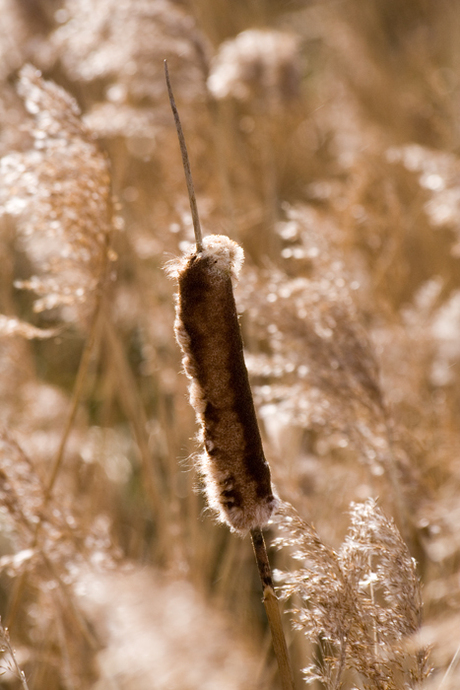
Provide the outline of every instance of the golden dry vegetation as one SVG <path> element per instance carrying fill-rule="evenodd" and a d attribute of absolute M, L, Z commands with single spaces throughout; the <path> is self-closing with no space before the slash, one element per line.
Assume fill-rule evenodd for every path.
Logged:
<path fill-rule="evenodd" d="M 267 456 L 278 495 L 295 507 L 297 514 L 284 507 L 266 534 L 280 591 L 286 602 L 285 626 L 298 689 L 308 680 L 314 689 L 456 690 L 460 684 L 460 149 L 460 3 L 450 0 L 55 0 L 0 0 L 0 613 L 15 650 L 14 660 L 4 633 L 1 687 L 37 690 L 254 690 L 279 687 L 250 540 L 231 533 L 207 511 L 194 467 L 196 425 L 173 331 L 175 285 L 165 274 L 165 263 L 191 246 L 193 232 L 179 148 L 164 82 L 163 61 L 166 57 L 189 149 L 204 234 L 226 234 L 243 246 L 246 256 L 236 293 L 247 362 Z"/>

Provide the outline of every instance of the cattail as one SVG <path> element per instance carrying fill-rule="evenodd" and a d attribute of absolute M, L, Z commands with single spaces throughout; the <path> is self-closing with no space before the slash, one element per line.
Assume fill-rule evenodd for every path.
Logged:
<path fill-rule="evenodd" d="M 201 428 L 201 439 L 204 443 L 205 450 L 200 459 L 200 468 L 203 474 L 209 504 L 218 511 L 220 518 L 236 531 L 244 532 L 267 524 L 276 502 L 272 491 L 269 467 L 264 454 L 243 354 L 243 348 L 232 285 L 232 277 L 236 278 L 243 259 L 243 251 L 237 244 L 225 236 L 211 235 L 203 240 L 203 251 L 193 253 L 175 262 L 170 271 L 177 278 L 179 287 L 176 311 L 175 333 L 183 353 L 183 366 L 190 381 L 190 401 L 196 412 Z"/>
<path fill-rule="evenodd" d="M 203 241 L 187 152 L 165 62 L 165 71 L 171 104 L 178 132 L 189 195 L 196 240 L 196 251 L 169 264 L 169 274 L 178 279 L 178 288 L 175 328 L 176 338 L 182 350 L 184 371 L 190 380 L 190 400 L 200 424 L 204 451 L 200 458 L 200 469 L 203 476 L 209 504 L 232 529 L 243 533 L 264 526 L 271 517 L 276 501 L 272 491 L 269 467 L 264 454 L 243 354 L 243 346 L 233 292 L 232 277 L 236 280 L 243 261 L 243 250 L 234 242 L 225 236 L 211 235 Z"/>
<path fill-rule="evenodd" d="M 233 292 L 232 278 L 237 279 L 243 260 L 243 250 L 226 236 L 212 235 L 203 240 L 187 151 L 165 61 L 165 73 L 169 96 L 178 134 L 188 190 L 197 250 L 169 264 L 169 271 L 178 281 L 175 334 L 183 353 L 183 368 L 190 381 L 190 399 L 201 427 L 201 438 L 205 449 L 200 459 L 200 468 L 204 477 L 209 504 L 232 530 L 242 533 L 250 533 L 263 590 L 263 600 L 271 632 L 283 690 L 294 690 L 294 683 L 262 529 L 270 518 L 278 502 L 273 493 L 269 467 L 264 455 L 243 353 L 243 346 Z"/>

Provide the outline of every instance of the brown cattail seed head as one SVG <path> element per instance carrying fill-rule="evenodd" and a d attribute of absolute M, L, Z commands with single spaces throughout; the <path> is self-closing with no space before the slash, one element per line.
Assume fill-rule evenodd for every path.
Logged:
<path fill-rule="evenodd" d="M 183 364 L 186 374 L 190 380 L 190 401 L 196 412 L 205 449 L 200 461 L 209 503 L 232 529 L 243 533 L 267 523 L 273 511 L 276 500 L 272 492 L 269 467 L 264 454 L 243 354 L 243 349 L 232 285 L 232 277 L 236 278 L 243 260 L 243 250 L 226 236 L 208 236 L 204 241 L 204 250 L 184 257 L 170 265 L 169 273 L 177 278 L 179 287 L 176 311 L 175 334 L 183 353 Z"/>

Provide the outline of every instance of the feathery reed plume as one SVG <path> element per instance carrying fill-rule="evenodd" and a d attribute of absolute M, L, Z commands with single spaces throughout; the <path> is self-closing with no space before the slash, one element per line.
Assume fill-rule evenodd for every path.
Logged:
<path fill-rule="evenodd" d="M 61 465 L 66 444 L 74 419 L 96 337 L 109 251 L 108 242 L 114 222 L 108 161 L 81 122 L 79 109 L 74 99 L 56 84 L 44 81 L 40 73 L 29 64 L 21 70 L 18 90 L 35 122 L 28 127 L 34 142 L 33 148 L 23 153 L 14 153 L 0 160 L 0 174 L 4 187 L 0 196 L 0 212 L 19 216 L 17 227 L 18 238 L 37 273 L 27 280 L 17 281 L 15 286 L 31 290 L 40 296 L 33 306 L 37 312 L 58 308 L 63 317 L 80 325 L 89 332 L 74 391 L 73 403 L 47 488 L 47 497 L 51 494 Z"/>
<path fill-rule="evenodd" d="M 188 73 L 181 78 L 181 92 L 189 102 L 195 98 L 197 89 L 204 93 L 202 65 L 207 49 L 204 38 L 187 6 L 170 0 L 157 0 L 153 3 L 148 0 L 65 0 L 63 6 L 73 20 L 60 26 L 52 36 L 50 41 L 60 59 L 69 78 L 82 83 L 109 84 L 106 94 L 108 102 L 114 104 L 112 114 L 120 122 L 117 112 L 120 108 L 124 117 L 124 105 L 144 105 L 161 100 L 163 91 L 163 75 L 158 67 L 165 56 L 179 73 L 183 67 Z M 106 123 L 109 129 L 114 123 Z"/>
<path fill-rule="evenodd" d="M 254 177 L 251 185 L 258 190 L 263 200 L 262 223 L 264 237 L 263 250 L 276 262 L 280 252 L 279 239 L 274 231 L 280 208 L 280 165 L 282 159 L 279 153 L 276 131 L 289 129 L 296 126 L 291 118 L 296 109 L 294 105 L 300 95 L 301 64 L 298 38 L 286 31 L 251 29 L 242 32 L 232 39 L 223 42 L 212 62 L 207 84 L 210 93 L 218 103 L 218 127 L 224 127 L 229 117 L 235 118 L 235 124 L 240 120 L 242 109 L 246 112 L 252 133 L 248 139 L 248 147 L 254 146 L 254 155 L 250 157 L 258 161 L 258 170 L 253 172 Z M 228 148 L 227 158 L 231 160 L 233 154 L 233 141 Z M 218 138 L 228 139 L 228 133 L 219 132 Z M 285 152 L 286 139 L 284 135 L 281 147 Z M 218 142 L 217 151 L 222 150 L 223 143 Z"/>
<path fill-rule="evenodd" d="M 342 547 L 337 551 L 324 544 L 314 528 L 302 519 L 288 503 L 282 503 L 278 512 L 278 524 L 284 534 L 275 542 L 280 547 L 295 547 L 293 557 L 303 564 L 297 571 L 278 574 L 282 596 L 286 598 L 296 594 L 300 599 L 300 605 L 293 609 L 295 626 L 303 631 L 312 643 L 319 646 L 320 657 L 303 671 L 308 682 L 319 678 L 329 690 L 341 688 L 346 669 L 358 671 L 365 688 L 383 690 L 398 690 L 404 682 L 411 688 L 426 678 L 429 673 L 426 650 L 417 650 L 411 655 L 406 644 L 410 636 L 418 631 L 421 621 L 421 600 L 420 585 L 413 560 L 393 521 L 385 517 L 372 499 L 363 504 L 351 504 L 351 525 Z"/>
<path fill-rule="evenodd" d="M 106 548 L 108 544 L 106 534 L 100 533 L 100 526 L 94 524 L 94 529 L 83 530 L 77 515 L 47 496 L 46 487 L 40 478 L 34 465 L 22 446 L 6 432 L 0 432 L 0 507 L 3 521 L 9 528 L 10 537 L 16 551 L 14 555 L 7 555 L 0 558 L 0 572 L 5 572 L 13 578 L 26 571 L 35 571 L 40 579 L 47 582 L 52 581 L 56 583 L 56 572 L 69 584 L 77 570 L 77 563 L 83 558 L 90 558 L 97 550 L 101 561 L 108 552 Z M 40 525 L 40 532 L 37 536 L 37 525 Z"/>
<path fill-rule="evenodd" d="M 28 686 L 25 674 L 20 667 L 16 657 L 16 655 L 11 643 L 8 631 L 0 622 L 0 653 L 7 655 L 4 666 L 0 666 L 0 673 L 7 671 L 13 676 L 15 676 L 20 682 L 23 690 L 28 690 Z"/>
<path fill-rule="evenodd" d="M 261 95 L 268 103 L 277 105 L 289 101 L 298 96 L 300 85 L 300 63 L 297 37 L 290 33 L 272 30 L 249 29 L 240 33 L 234 38 L 223 43 L 213 61 L 208 83 L 208 88 L 216 99 L 232 97 L 242 101 L 246 101 Z"/>
<path fill-rule="evenodd" d="M 10 577 L 14 585 L 9 592 L 9 629 L 14 624 L 20 634 L 21 628 L 20 624 L 31 610 L 31 605 L 24 607 L 24 601 L 33 593 L 34 604 L 41 613 L 35 620 L 29 620 L 37 639 L 47 640 L 50 645 L 67 646 L 56 639 L 56 626 L 64 617 L 72 632 L 72 643 L 84 657 L 90 668 L 90 657 L 98 645 L 94 635 L 75 599 L 73 587 L 83 565 L 95 558 L 101 563 L 111 564 L 111 558 L 108 554 L 111 543 L 105 527 L 96 519 L 89 531 L 80 518 L 67 507 L 51 499 L 32 462 L 21 446 L 6 433 L 0 433 L 0 513 L 14 553 L 3 555 L 0 559 L 0 574 Z M 49 664 L 36 655 L 37 666 Z M 25 585 L 29 585 L 24 596 Z"/>
<path fill-rule="evenodd" d="M 201 427 L 201 439 L 206 447 L 200 462 L 209 503 L 231 529 L 244 534 L 250 532 L 263 589 L 265 607 L 270 627 L 283 690 L 292 690 L 294 686 L 281 619 L 272 579 L 269 561 L 261 528 L 269 521 L 277 502 L 272 490 L 270 470 L 264 454 L 243 353 L 243 346 L 233 292 L 232 277 L 236 278 L 243 259 L 243 250 L 227 237 L 212 235 L 202 240 L 187 151 L 165 60 L 165 73 L 169 96 L 178 134 L 187 182 L 197 247 L 192 253 L 170 264 L 169 271 L 178 281 L 175 330 L 177 340 L 182 350 L 184 371 L 191 381 L 190 399 Z"/>
<path fill-rule="evenodd" d="M 44 81 L 39 72 L 27 64 L 21 71 L 18 90 L 34 120 L 28 128 L 33 140 L 33 148 L 21 153 L 13 153 L 2 158 L 0 165 L 0 176 L 3 186 L 0 198 L 3 213 L 18 217 L 17 228 L 18 240 L 37 273 L 26 280 L 17 281 L 15 286 L 34 291 L 39 297 L 34 306 L 36 312 L 58 308 L 66 319 L 87 326 L 87 322 L 93 313 L 99 285 L 104 272 L 107 252 L 107 239 L 112 225 L 112 207 L 108 162 L 81 122 L 76 101 L 54 83 Z"/>
<path fill-rule="evenodd" d="M 34 121 L 29 124 L 28 131 L 33 141 L 33 147 L 21 153 L 13 153 L 1 159 L 0 176 L 4 184 L 0 196 L 3 213 L 18 217 L 16 228 L 16 243 L 25 253 L 36 274 L 26 280 L 16 281 L 15 286 L 33 291 L 39 296 L 34 306 L 36 312 L 52 310 L 66 321 L 75 323 L 88 333 L 74 388 L 72 400 L 60 441 L 46 485 L 38 481 L 40 505 L 34 518 L 24 524 L 24 517 L 30 509 L 21 500 L 20 481 L 14 484 L 14 472 L 7 454 L 1 458 L 3 471 L 1 500 L 9 510 L 14 509 L 13 519 L 25 529 L 28 548 L 38 552 L 40 565 L 44 564 L 48 577 L 65 592 L 65 586 L 60 574 L 70 567 L 80 546 L 75 532 L 68 528 L 65 517 L 57 510 L 49 518 L 51 498 L 63 461 L 70 433 L 74 423 L 98 332 L 109 254 L 108 242 L 113 223 L 110 179 L 107 160 L 81 122 L 79 110 L 74 99 L 54 83 L 44 81 L 39 72 L 27 64 L 21 71 L 18 91 Z M 34 568 L 27 566 L 15 581 L 10 601 L 8 625 L 12 625 L 18 611 L 29 572 Z M 15 329 L 28 337 L 46 336 L 46 331 L 32 330 L 20 325 Z M 47 550 L 44 545 L 52 544 L 59 535 L 64 536 L 58 548 Z M 21 468 L 26 457 L 19 448 L 15 451 L 22 459 Z M 82 623 L 84 635 L 88 632 Z M 70 601 L 69 610 L 75 609 Z"/>

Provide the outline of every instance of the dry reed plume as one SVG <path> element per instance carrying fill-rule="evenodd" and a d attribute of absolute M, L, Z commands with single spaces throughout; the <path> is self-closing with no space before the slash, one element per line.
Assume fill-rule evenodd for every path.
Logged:
<path fill-rule="evenodd" d="M 351 506 L 351 524 L 341 548 L 337 551 L 325 545 L 315 530 L 299 516 L 288 503 L 280 507 L 278 523 L 283 535 L 277 540 L 277 546 L 294 548 L 292 557 L 303 564 L 298 570 L 279 574 L 281 591 L 284 597 L 292 597 L 295 624 L 317 648 L 315 662 L 303 670 L 308 684 L 318 678 L 328 689 L 344 687 L 347 671 L 354 671 L 355 682 L 361 682 L 365 688 L 396 690 L 401 687 L 418 687 L 430 674 L 426 650 L 421 649 L 411 654 L 408 644 L 421 625 L 421 592 L 415 564 L 393 521 L 387 519 L 373 500 Z"/>
<path fill-rule="evenodd" d="M 11 645 L 8 630 L 3 627 L 0 621 L 0 653 L 5 655 L 2 660 L 3 664 L 0 668 L 2 674 L 8 673 L 10 676 L 15 677 L 19 680 L 24 690 L 28 690 L 28 686 L 26 678 L 17 661 L 15 653 Z M 6 655 L 6 662 L 4 660 Z"/>
<path fill-rule="evenodd" d="M 39 72 L 28 65 L 22 69 L 18 90 L 34 120 L 28 129 L 34 146 L 27 151 L 3 157 L 0 174 L 3 182 L 1 202 L 4 214 L 20 217 L 17 225 L 18 241 L 33 267 L 39 268 L 40 274 L 15 283 L 17 287 L 30 290 L 39 296 L 33 308 L 38 312 L 60 308 L 66 320 L 85 321 L 92 312 L 105 264 L 108 236 L 111 223 L 111 195 L 107 161 L 81 123 L 76 103 L 68 94 L 54 84 L 44 82 Z"/>

